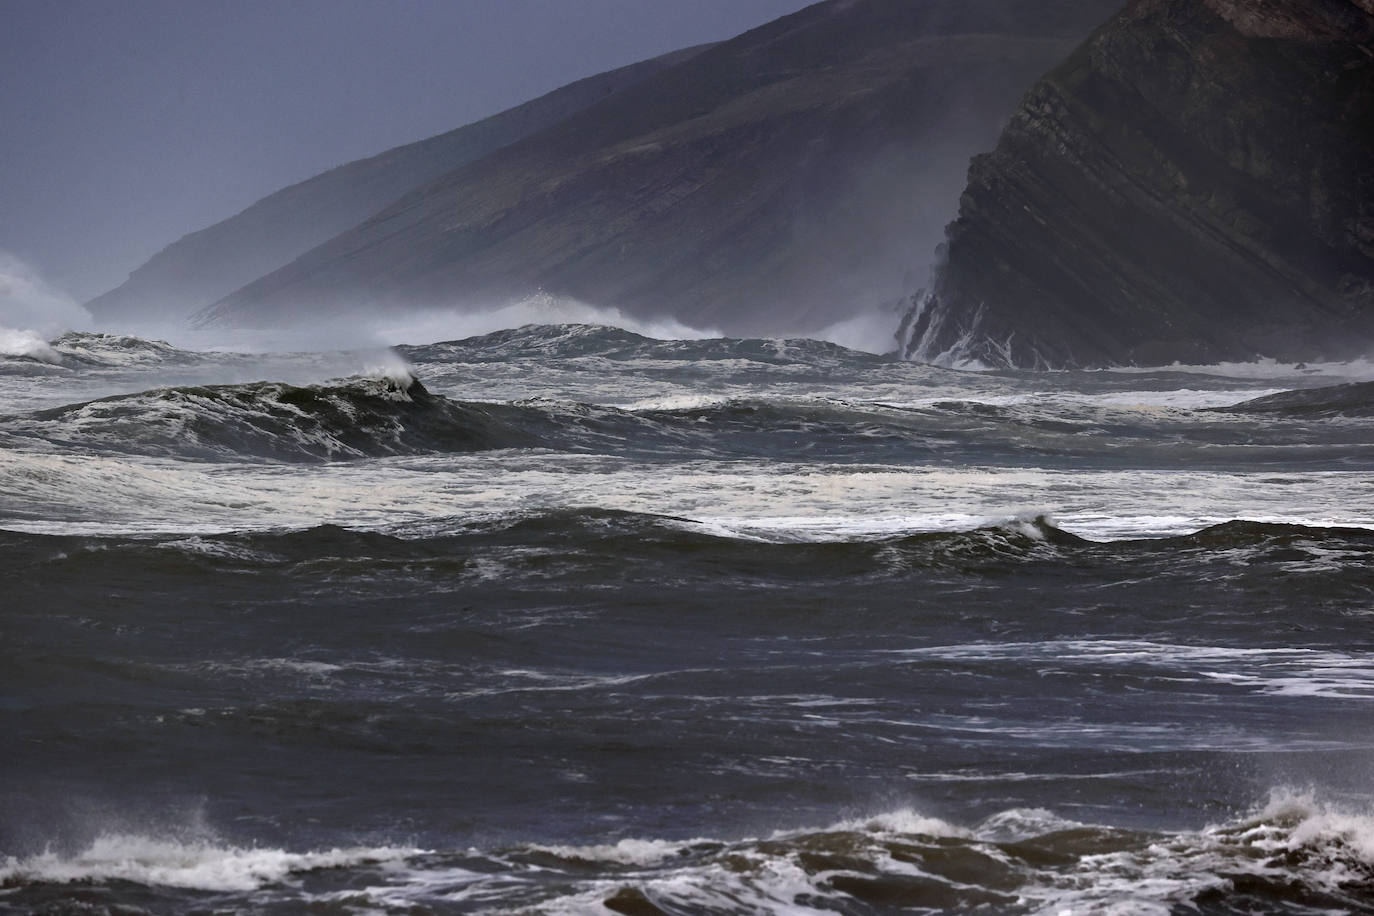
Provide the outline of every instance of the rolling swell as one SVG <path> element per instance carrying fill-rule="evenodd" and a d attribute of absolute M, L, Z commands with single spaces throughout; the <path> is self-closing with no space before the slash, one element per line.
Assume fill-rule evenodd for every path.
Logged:
<path fill-rule="evenodd" d="M 1342 430 L 1313 430 L 1300 422 L 1271 430 L 1258 442 L 1254 425 L 1238 414 L 1206 423 L 1189 414 L 1035 404 L 993 405 L 959 400 L 912 407 L 811 398 L 769 400 L 730 398 L 699 406 L 632 410 L 540 398 L 501 403 L 453 400 L 430 392 L 415 379 L 354 379 L 301 387 L 280 383 L 172 387 L 58 407 L 0 420 L 0 434 L 42 440 L 60 446 L 138 455 L 201 460 L 315 462 L 527 448 L 661 460 L 756 458 L 783 460 L 908 464 L 1075 465 L 1084 461 L 1122 467 L 1272 465 L 1277 463 L 1338 469 L 1374 450 L 1368 431 L 1357 421 Z"/>
<path fill-rule="evenodd" d="M 1360 573 L 1374 558 L 1374 531 L 1361 528 L 1331 528 L 1236 520 L 1180 536 L 1108 542 L 1090 541 L 1060 528 L 1044 516 L 1010 520 L 965 531 L 937 531 L 852 540 L 809 540 L 784 533 L 769 541 L 753 531 L 736 534 L 687 519 L 602 509 L 568 509 L 468 519 L 437 520 L 378 532 L 326 525 L 295 531 L 241 531 L 215 535 L 130 537 L 28 534 L 0 530 L 4 575 L 51 574 L 56 567 L 78 577 L 84 565 L 93 573 L 108 566 L 113 554 L 125 570 L 147 563 L 147 572 L 297 570 L 307 578 L 328 570 L 366 577 L 389 568 L 416 573 L 430 566 L 443 572 L 451 561 L 480 553 L 516 557 L 525 554 L 548 575 L 559 571 L 587 581 L 597 581 L 588 561 L 624 566 L 625 578 L 653 580 L 653 569 L 676 568 L 676 575 L 714 575 L 727 566 L 738 575 L 782 582 L 833 581 L 874 576 L 904 578 L 942 570 L 977 576 L 1001 576 L 1027 564 L 1070 567 L 1129 578 L 1142 567 L 1187 562 L 1231 566 L 1241 556 L 1248 566 L 1317 564 L 1324 560 Z M 1374 572 L 1362 577 L 1374 586 Z"/>
<path fill-rule="evenodd" d="M 236 619 L 233 641 L 263 639 L 233 607 L 278 604 L 307 644 L 348 620 L 368 635 L 362 645 L 391 642 L 390 621 L 430 615 L 469 634 L 453 646 L 461 657 L 478 663 L 485 652 L 525 643 L 517 636 L 530 620 L 574 628 L 547 659 L 553 665 L 584 635 L 595 644 L 605 629 L 633 645 L 660 627 L 687 628 L 706 653 L 724 633 L 806 632 L 852 642 L 943 626 L 948 640 L 1072 638 L 1154 639 L 1183 627 L 1187 641 L 1244 642 L 1256 625 L 1282 633 L 1301 629 L 1305 645 L 1362 638 L 1370 595 L 1374 595 L 1374 532 L 1236 521 L 1173 538 L 1102 542 L 1084 540 L 1039 517 L 966 530 L 849 541 L 765 540 L 682 519 L 591 509 L 448 520 L 384 532 L 321 526 L 302 530 L 136 537 L 0 534 L 0 588 L 21 606 L 42 607 L 50 588 L 58 587 L 74 607 L 102 608 L 122 619 L 129 600 L 144 608 L 127 619 L 140 628 L 163 617 L 180 632 L 192 607 L 217 634 Z M 606 581 L 616 581 L 616 604 L 605 605 Z"/>
<path fill-rule="evenodd" d="M 1330 418 L 1341 417 L 1364 418 L 1374 417 L 1374 382 L 1355 382 L 1345 384 L 1287 391 L 1249 400 L 1228 408 L 1218 408 L 1224 412 L 1279 415 L 1300 418 Z"/>
<path fill-rule="evenodd" d="M 527 554 L 551 572 L 560 557 L 570 561 L 567 572 L 586 575 L 585 560 L 594 557 L 608 563 L 635 562 L 702 570 L 727 564 L 742 574 L 796 581 L 841 579 L 892 570 L 892 557 L 901 555 L 901 570 L 948 567 L 976 570 L 1033 559 L 1049 559 L 1092 544 L 1040 518 L 1010 521 L 968 531 L 916 533 L 902 537 L 854 541 L 765 541 L 753 536 L 731 536 L 686 519 L 608 510 L 587 509 L 511 515 L 485 519 L 425 523 L 421 530 L 369 531 L 326 525 L 295 531 L 234 532 L 216 535 L 123 537 L 31 534 L 0 531 L 4 571 L 11 575 L 50 573 L 57 567 L 79 577 L 84 566 L 93 577 L 117 556 L 122 570 L 144 566 L 150 574 L 205 571 L 298 570 L 306 578 L 327 569 L 365 577 L 389 567 L 416 572 L 430 565 L 442 571 L 450 561 L 473 553 Z M 627 577 L 639 578 L 637 570 L 626 569 Z"/>
<path fill-rule="evenodd" d="M 279 383 L 175 387 L 113 397 L 36 412 L 7 421 L 8 432 L 40 438 L 63 447 L 83 447 L 129 454 L 209 460 L 327 461 L 434 452 L 457 452 L 541 446 L 547 434 L 520 424 L 531 411 L 519 407 L 456 402 L 431 394 L 415 380 L 357 379 L 330 385 L 295 386 Z"/>

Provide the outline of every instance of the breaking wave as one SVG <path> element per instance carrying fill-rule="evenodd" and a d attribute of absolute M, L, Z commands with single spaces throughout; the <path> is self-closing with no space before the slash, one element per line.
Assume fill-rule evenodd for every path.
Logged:
<path fill-rule="evenodd" d="M 278 883 L 295 874 L 324 869 L 338 869 L 402 860 L 422 853 L 419 849 L 392 847 L 334 849 L 296 854 L 277 849 L 245 848 L 204 840 L 189 841 L 133 834 L 107 833 L 99 835 L 88 847 L 71 856 L 50 852 L 23 858 L 10 857 L 0 862 L 0 887 L 15 887 L 33 884 L 59 884 L 105 882 L 130 882 L 144 885 L 214 891 L 247 891 Z"/>
<path fill-rule="evenodd" d="M 193 363 L 201 359 L 201 354 L 178 348 L 164 341 L 147 339 L 130 335 L 87 332 L 67 332 L 53 339 L 50 346 L 64 363 L 94 366 L 124 368 L 134 366 L 181 365 Z"/>
<path fill-rule="evenodd" d="M 1077 822 L 1042 809 L 1008 809 L 966 826 L 907 808 L 752 839 L 626 839 L 586 846 L 533 844 L 445 853 L 391 846 L 302 852 L 173 841 L 135 835 L 105 835 L 74 856 L 44 854 L 0 863 L 0 884 L 19 900 L 43 900 L 45 889 L 77 883 L 93 887 L 114 882 L 198 891 L 197 904 L 427 911 L 434 906 L 457 913 L 512 909 L 535 913 L 612 912 L 627 914 L 710 913 L 852 913 L 981 911 L 1002 914 L 1093 914 L 1199 912 L 1374 912 L 1374 814 L 1319 801 L 1311 791 L 1280 789 L 1250 814 L 1198 830 L 1168 832 Z"/>
<path fill-rule="evenodd" d="M 48 340 L 33 331 L 16 331 L 0 327 L 0 358 L 24 359 L 73 368 L 148 368 L 191 365 L 203 359 L 203 354 L 176 348 L 167 342 L 126 335 L 89 332 L 67 332 Z"/>
<path fill-rule="evenodd" d="M 89 326 L 92 318 L 87 311 L 68 296 L 44 280 L 33 268 L 7 252 L 0 251 L 0 357 L 20 357 L 45 362 L 56 362 L 60 357 L 45 338 L 71 328 Z"/>
<path fill-rule="evenodd" d="M 531 412 L 517 407 L 454 402 L 431 394 L 414 379 L 357 379 L 330 385 L 293 386 L 282 383 L 175 387 L 113 397 L 31 413 L 7 422 L 10 433 L 39 438 L 55 444 L 129 454 L 216 460 L 326 461 L 390 455 L 540 446 L 542 438 L 512 422 Z"/>
<path fill-rule="evenodd" d="M 1227 464 L 1301 458 L 1312 466 L 1338 468 L 1352 458 L 1366 457 L 1374 446 L 1357 420 L 1337 432 L 1299 427 L 1273 431 L 1268 443 L 1256 444 L 1245 421 L 1228 419 L 1209 426 L 1128 408 L 942 401 L 914 407 L 816 398 L 652 400 L 631 410 L 541 397 L 503 403 L 454 400 L 432 393 L 402 369 L 380 378 L 357 377 L 304 387 L 278 382 L 170 387 L 63 406 L 0 420 L 0 431 L 57 445 L 124 454 L 209 460 L 335 461 L 374 457 L 538 448 L 564 452 L 658 459 L 731 458 L 906 464 L 1011 464 L 1089 460 L 1128 466 Z M 560 347 L 577 341 L 562 337 Z"/>
<path fill-rule="evenodd" d="M 605 870 L 567 898 L 550 902 L 545 912 L 566 912 L 598 904 L 620 913 L 737 912 L 960 912 L 1105 914 L 1191 911 L 1252 912 L 1374 911 L 1374 816 L 1320 804 L 1311 794 L 1279 789 L 1265 806 L 1235 821 L 1194 831 L 1166 833 L 1078 823 L 1039 809 L 1008 809 L 967 828 L 908 809 L 844 821 L 822 829 L 784 832 L 765 839 L 734 842 L 693 841 L 677 844 L 626 841 L 610 847 L 533 847 L 509 857 L 515 862 L 532 861 L 571 872 L 594 864 Z"/>
<path fill-rule="evenodd" d="M 41 335 L 34 331 L 0 327 L 0 357 L 27 359 L 48 364 L 61 364 L 62 357 Z"/>

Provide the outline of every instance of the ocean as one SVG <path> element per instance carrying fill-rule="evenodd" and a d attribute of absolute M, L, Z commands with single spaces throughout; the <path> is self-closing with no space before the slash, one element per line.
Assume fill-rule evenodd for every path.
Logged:
<path fill-rule="evenodd" d="M 73 333 L 0 363 L 0 913 L 90 914 L 187 913 L 844 913 L 1133 914 L 1374 912 L 1374 365 L 1249 365 L 1087 372 L 958 371 L 908 363 L 811 340 L 658 340 L 607 327 L 560 324 L 381 351 L 255 354 L 195 351 L 132 337 Z"/>

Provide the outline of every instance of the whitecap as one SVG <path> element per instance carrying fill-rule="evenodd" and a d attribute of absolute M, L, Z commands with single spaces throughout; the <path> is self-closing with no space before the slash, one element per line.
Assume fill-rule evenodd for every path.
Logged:
<path fill-rule="evenodd" d="M 0 885 L 22 883 L 63 883 L 119 880 L 148 885 L 219 891 L 248 891 L 280 882 L 299 872 L 396 861 L 425 853 L 421 849 L 390 847 L 356 847 L 297 853 L 277 849 L 228 846 L 207 840 L 186 841 L 123 833 L 108 833 L 99 835 L 84 851 L 68 856 L 50 852 L 24 858 L 7 858 L 0 866 Z"/>

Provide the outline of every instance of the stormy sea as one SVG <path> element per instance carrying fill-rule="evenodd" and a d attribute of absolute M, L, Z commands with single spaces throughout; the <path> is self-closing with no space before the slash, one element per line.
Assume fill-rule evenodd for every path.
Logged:
<path fill-rule="evenodd" d="M 1374 913 L 1374 365 L 1249 365 L 1087 372 L 961 371 L 918 365 L 811 340 L 660 340 L 592 325 L 542 325 L 379 352 L 205 353 L 134 337 L 73 333 L 0 360 L 0 913 L 990 913 Z"/>

